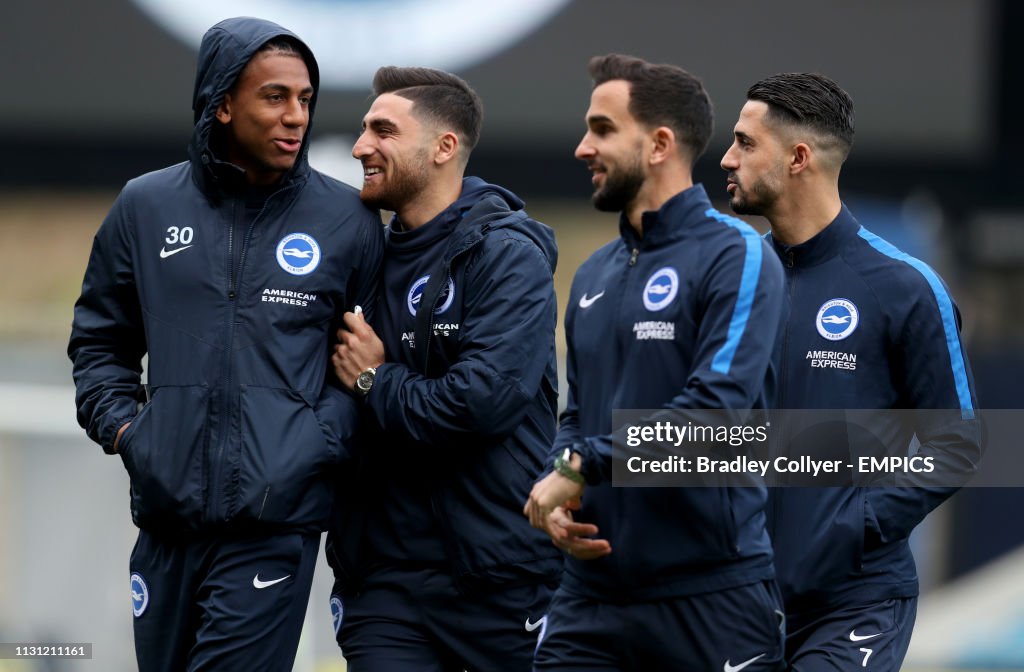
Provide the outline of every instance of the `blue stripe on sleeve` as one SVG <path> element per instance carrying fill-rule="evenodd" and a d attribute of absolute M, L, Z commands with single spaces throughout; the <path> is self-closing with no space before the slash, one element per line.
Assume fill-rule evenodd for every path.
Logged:
<path fill-rule="evenodd" d="M 937 275 L 927 264 L 903 252 L 891 244 L 862 227 L 857 234 L 879 252 L 889 257 L 906 263 L 922 274 L 931 288 L 938 305 L 943 326 L 947 348 L 963 419 L 974 419 L 975 414 L 958 333 L 952 301 Z"/>
<path fill-rule="evenodd" d="M 746 247 L 745 258 L 736 302 L 728 330 L 726 341 L 713 358 L 711 369 L 718 373 L 727 374 L 746 328 L 752 308 L 761 270 L 763 249 L 761 238 L 754 229 L 741 220 L 725 215 L 712 208 L 705 211 L 705 215 L 724 223 L 737 230 L 743 237 Z"/>

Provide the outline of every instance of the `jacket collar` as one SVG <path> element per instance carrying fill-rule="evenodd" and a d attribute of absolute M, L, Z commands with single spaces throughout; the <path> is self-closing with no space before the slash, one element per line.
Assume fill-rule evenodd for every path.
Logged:
<path fill-rule="evenodd" d="M 627 247 L 645 248 L 674 240 L 682 237 L 689 223 L 712 207 L 703 185 L 698 183 L 668 199 L 657 211 L 645 211 L 641 216 L 643 239 L 639 237 L 623 212 L 620 216 L 620 234 Z"/>
<path fill-rule="evenodd" d="M 785 267 L 811 267 L 822 263 L 837 255 L 845 243 L 856 236 L 860 226 L 844 203 L 837 217 L 819 233 L 806 242 L 796 245 L 786 245 L 768 234 L 768 239 Z"/>
<path fill-rule="evenodd" d="M 446 239 L 444 259 L 446 264 L 481 241 L 487 231 L 509 223 L 502 220 L 527 216 L 520 210 L 511 210 L 500 194 L 490 192 L 474 193 L 471 198 L 461 198 L 450 205 L 431 220 L 411 231 L 403 231 L 396 214 L 390 222 L 386 232 L 389 247 L 401 254 L 416 252 Z"/>

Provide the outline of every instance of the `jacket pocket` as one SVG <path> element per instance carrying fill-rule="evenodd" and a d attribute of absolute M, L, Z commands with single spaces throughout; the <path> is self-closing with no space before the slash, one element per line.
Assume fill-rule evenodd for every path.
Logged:
<path fill-rule="evenodd" d="M 503 566 L 528 564 L 560 554 L 552 545 L 546 534 L 531 527 L 521 513 L 523 504 L 529 495 L 535 476 L 516 456 L 516 452 L 524 450 L 508 441 L 503 444 L 480 444 L 474 453 L 464 452 L 442 481 L 435 481 L 433 491 L 437 521 L 444 537 L 456 572 L 461 581 L 469 575 L 486 576 L 490 570 Z M 548 572 L 547 566 L 538 568 L 538 573 Z"/>
<path fill-rule="evenodd" d="M 149 401 L 141 408 L 134 418 L 129 421 L 127 427 L 117 442 L 117 453 L 121 456 L 127 470 L 128 464 L 126 456 L 131 449 L 134 438 L 138 430 L 145 422 L 152 408 L 152 401 Z"/>
<path fill-rule="evenodd" d="M 533 480 L 537 478 L 542 470 L 541 465 L 529 464 L 530 457 L 523 450 L 509 447 L 505 441 L 500 448 L 505 451 L 512 461 L 518 468 L 521 474 L 525 476 L 532 487 Z"/>
<path fill-rule="evenodd" d="M 788 601 L 795 597 L 816 600 L 823 594 L 845 586 L 860 570 L 863 556 L 864 506 L 865 491 L 859 488 L 791 488 L 779 490 L 774 496 L 779 504 L 777 533 L 773 540 L 776 550 L 776 566 L 779 584 Z"/>
<path fill-rule="evenodd" d="M 732 489 L 724 487 L 719 489 L 722 502 L 722 523 L 720 530 L 723 536 L 723 545 L 722 549 L 726 557 L 736 557 L 741 550 L 737 527 L 735 505 L 732 497 L 733 493 Z"/>
<path fill-rule="evenodd" d="M 151 400 L 132 421 L 119 442 L 118 449 L 131 480 L 132 517 L 136 525 L 148 528 L 163 527 L 173 531 L 198 528 L 202 511 L 203 461 L 206 447 L 209 394 L 207 386 L 166 386 L 154 388 Z"/>
<path fill-rule="evenodd" d="M 680 557 L 680 564 L 704 565 L 735 558 L 738 554 L 739 539 L 735 511 L 737 504 L 729 487 L 708 487 L 704 488 L 680 488 L 678 492 L 665 496 L 664 511 L 657 514 L 669 528 L 678 527 L 679 511 L 687 511 L 687 523 L 674 541 Z M 661 493 L 652 493 L 649 497 L 660 498 Z"/>
<path fill-rule="evenodd" d="M 866 512 L 867 488 L 857 488 L 855 504 L 854 510 L 855 520 L 859 522 L 857 529 L 858 533 L 854 568 L 858 572 L 862 572 L 864 568 L 864 562 L 866 550 Z"/>
<path fill-rule="evenodd" d="M 233 469 L 238 482 L 238 497 L 232 516 L 243 520 L 323 529 L 330 509 L 329 469 L 336 460 L 336 452 L 331 448 L 312 406 L 298 391 L 245 385 L 240 388 L 241 441 L 237 463 Z"/>

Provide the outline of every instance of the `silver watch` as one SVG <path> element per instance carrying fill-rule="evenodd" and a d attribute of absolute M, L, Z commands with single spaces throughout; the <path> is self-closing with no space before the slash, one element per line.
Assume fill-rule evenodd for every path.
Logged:
<path fill-rule="evenodd" d="M 370 367 L 361 372 L 356 379 L 354 388 L 356 392 L 362 396 L 366 396 L 370 391 L 374 383 L 376 372 L 376 368 Z"/>

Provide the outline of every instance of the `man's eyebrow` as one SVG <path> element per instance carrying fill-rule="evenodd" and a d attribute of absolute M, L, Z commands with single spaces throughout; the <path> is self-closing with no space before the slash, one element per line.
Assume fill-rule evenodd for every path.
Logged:
<path fill-rule="evenodd" d="M 287 92 L 290 90 L 288 86 L 284 84 L 274 82 L 270 82 L 261 86 L 258 90 L 263 91 L 268 91 Z M 314 94 L 314 89 L 311 85 L 302 89 L 299 93 L 302 94 Z"/>
<path fill-rule="evenodd" d="M 382 127 L 392 127 L 396 126 L 395 122 L 385 117 L 377 117 L 364 122 L 363 125 L 364 128 L 368 127 L 376 130 Z"/>

